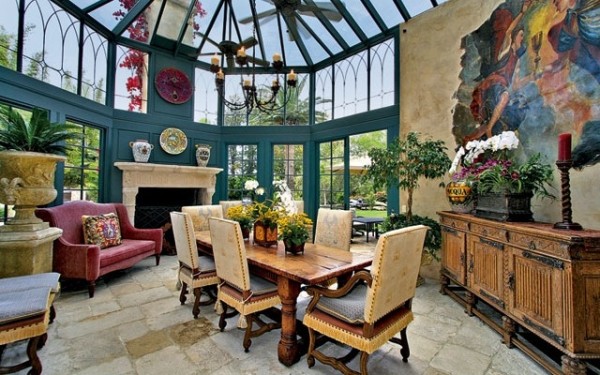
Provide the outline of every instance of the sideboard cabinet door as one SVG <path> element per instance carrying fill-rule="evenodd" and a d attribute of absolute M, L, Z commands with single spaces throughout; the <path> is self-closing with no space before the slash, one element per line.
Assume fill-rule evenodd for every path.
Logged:
<path fill-rule="evenodd" d="M 508 247 L 507 254 L 509 256 L 507 282 L 509 307 L 506 309 L 520 322 L 555 344 L 561 347 L 565 346 L 564 319 L 569 312 L 564 307 L 572 305 L 572 297 L 565 287 L 567 281 L 565 268 L 571 266 L 561 260 L 531 251 Z"/>
<path fill-rule="evenodd" d="M 466 284 L 466 248 L 465 240 L 466 236 L 465 232 L 460 231 L 456 229 L 442 226 L 442 240 L 444 245 L 442 249 L 441 262 L 442 268 L 446 274 L 460 284 Z"/>
<path fill-rule="evenodd" d="M 475 235 L 467 234 L 467 264 L 468 280 L 467 285 L 475 294 L 498 307 L 504 309 L 505 305 L 503 298 L 504 281 L 503 283 L 504 251 L 505 246 L 503 243 Z"/>

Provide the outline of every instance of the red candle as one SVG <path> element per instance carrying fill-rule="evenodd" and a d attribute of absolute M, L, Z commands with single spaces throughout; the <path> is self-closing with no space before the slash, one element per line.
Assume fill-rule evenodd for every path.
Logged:
<path fill-rule="evenodd" d="M 571 134 L 569 133 L 563 133 L 558 135 L 558 160 L 561 161 L 571 160 Z"/>

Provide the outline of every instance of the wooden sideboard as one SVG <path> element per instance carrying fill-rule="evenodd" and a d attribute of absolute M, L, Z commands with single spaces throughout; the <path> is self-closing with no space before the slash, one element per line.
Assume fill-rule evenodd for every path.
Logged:
<path fill-rule="evenodd" d="M 476 315 L 503 336 L 503 341 L 508 347 L 517 346 L 553 374 L 585 374 L 597 371 L 600 355 L 600 231 L 588 230 L 580 231 L 558 230 L 548 223 L 519 223 L 499 222 L 451 212 L 438 212 L 442 229 L 441 292 L 450 296 L 462 304 L 469 315 Z"/>

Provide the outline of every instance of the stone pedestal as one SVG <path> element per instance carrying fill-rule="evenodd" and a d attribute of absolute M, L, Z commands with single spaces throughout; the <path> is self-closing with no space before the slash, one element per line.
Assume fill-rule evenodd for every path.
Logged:
<path fill-rule="evenodd" d="M 0 226 L 0 278 L 19 276 L 48 272 L 52 272 L 52 263 L 53 241 L 62 235 L 62 230 L 58 228 L 52 228 L 45 222 L 40 223 L 19 225 L 8 225 Z"/>

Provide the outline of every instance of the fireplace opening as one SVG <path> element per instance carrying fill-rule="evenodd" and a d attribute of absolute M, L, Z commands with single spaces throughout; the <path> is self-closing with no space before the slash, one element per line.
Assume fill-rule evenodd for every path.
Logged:
<path fill-rule="evenodd" d="M 176 253 L 169 213 L 172 211 L 181 211 L 181 206 L 196 205 L 201 205 L 201 200 L 200 189 L 192 188 L 140 188 L 136 196 L 134 224 L 137 228 L 161 228 L 164 234 L 162 255 L 175 255 Z"/>

